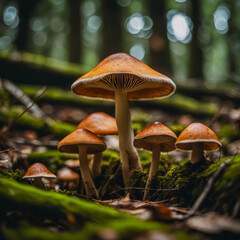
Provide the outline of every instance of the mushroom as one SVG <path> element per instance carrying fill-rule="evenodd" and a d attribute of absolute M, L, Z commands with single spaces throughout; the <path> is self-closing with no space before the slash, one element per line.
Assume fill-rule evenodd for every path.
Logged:
<path fill-rule="evenodd" d="M 122 172 L 125 185 L 128 185 L 130 167 L 135 168 L 141 168 L 139 158 L 136 150 L 133 145 L 134 134 L 132 127 L 131 117 L 128 100 L 147 99 L 160 98 L 172 95 L 175 91 L 175 85 L 171 79 L 157 72 L 139 60 L 125 53 L 118 53 L 109 56 L 101 62 L 93 69 L 89 72 L 75 81 L 72 86 L 72 91 L 77 94 L 82 96 L 105 99 L 115 99 L 115 113 L 119 134 L 119 140 L 120 156 L 122 167 Z"/>
<path fill-rule="evenodd" d="M 68 188 L 68 189 L 73 190 L 75 190 L 77 188 L 79 181 L 79 174 L 78 174 L 74 171 L 73 171 L 70 169 L 66 167 L 63 168 L 59 170 L 58 169 L 57 175 L 58 179 L 65 182 Z"/>
<path fill-rule="evenodd" d="M 177 136 L 171 130 L 161 123 L 159 122 L 154 122 L 154 123 L 148 126 L 135 136 L 134 142 L 134 146 L 138 148 L 142 148 L 147 150 L 152 151 L 152 160 L 146 185 L 143 199 L 144 201 L 148 197 L 149 189 L 150 184 L 152 177 L 156 175 L 158 171 L 159 163 L 161 152 L 169 152 L 174 150 L 175 148 L 175 142 L 177 138 Z"/>
<path fill-rule="evenodd" d="M 183 130 L 179 136 L 176 141 L 176 147 L 179 149 L 187 151 L 192 151 L 191 159 L 191 163 L 194 164 L 204 159 L 204 151 L 208 151 L 209 152 L 218 150 L 222 145 L 219 139 L 213 131 L 202 123 L 193 123 Z"/>
<path fill-rule="evenodd" d="M 23 179 L 34 179 L 34 186 L 41 188 L 45 187 L 42 181 L 42 177 L 43 178 L 53 179 L 57 177 L 51 172 L 50 171 L 46 166 L 41 163 L 35 163 L 29 167 L 26 173 L 22 178 Z"/>
<path fill-rule="evenodd" d="M 95 134 L 88 130 L 84 129 L 78 129 L 68 135 L 58 143 L 58 149 L 60 152 L 73 153 L 79 153 L 80 169 L 81 174 L 82 178 L 85 188 L 87 197 L 97 197 L 98 199 L 98 193 L 92 179 L 89 167 L 87 156 L 87 154 L 96 154 L 96 153 L 104 151 L 106 148 L 106 144 L 98 137 Z"/>
<path fill-rule="evenodd" d="M 117 125 L 116 123 L 116 119 L 109 115 L 103 112 L 97 112 L 89 115 L 81 121 L 79 125 L 78 124 L 77 129 L 82 128 L 86 129 L 96 134 L 97 135 L 103 136 L 108 135 L 117 135 L 118 133 Z M 93 163 L 92 168 L 92 172 L 93 178 L 95 178 L 101 174 L 101 172 L 102 152 L 99 152 L 94 155 Z"/>

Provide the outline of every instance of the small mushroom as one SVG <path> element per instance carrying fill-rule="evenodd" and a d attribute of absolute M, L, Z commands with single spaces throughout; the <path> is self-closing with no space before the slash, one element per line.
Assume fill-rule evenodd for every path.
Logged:
<path fill-rule="evenodd" d="M 64 181 L 66 183 L 66 187 L 70 190 L 75 190 L 77 188 L 79 181 L 79 174 L 78 174 L 74 171 L 73 171 L 70 169 L 66 167 L 63 168 L 58 170 L 57 175 L 57 176 L 60 181 Z"/>
<path fill-rule="evenodd" d="M 142 148 L 147 150 L 152 151 L 152 160 L 149 172 L 149 177 L 148 177 L 144 193 L 143 201 L 144 200 L 148 197 L 149 191 L 150 182 L 153 176 L 157 175 L 159 165 L 159 161 L 161 153 L 162 152 L 169 152 L 174 150 L 175 148 L 175 142 L 177 138 L 177 137 L 171 130 L 161 123 L 159 122 L 154 122 L 154 123 L 148 126 L 135 136 L 134 142 L 134 146 L 138 148 Z"/>
<path fill-rule="evenodd" d="M 88 130 L 94 133 L 99 136 L 113 135 L 117 135 L 118 133 L 117 125 L 116 120 L 115 118 L 103 112 L 97 112 L 89 115 L 81 121 L 79 125 L 78 124 L 77 129 L 83 128 Z M 92 168 L 92 172 L 93 178 L 95 178 L 101 174 L 101 172 L 102 152 L 99 152 L 94 155 L 93 163 Z"/>
<path fill-rule="evenodd" d="M 88 97 L 106 99 L 115 99 L 115 113 L 119 134 L 119 140 L 120 158 L 122 166 L 122 173 L 125 185 L 128 185 L 129 176 L 130 172 L 130 168 L 136 168 L 141 169 L 139 158 L 136 150 L 133 145 L 134 135 L 132 127 L 131 116 L 128 100 L 145 99 L 162 98 L 172 95 L 175 91 L 176 86 L 171 79 L 160 73 L 152 69 L 144 63 L 133 57 L 125 53 L 118 53 L 109 56 L 101 62 L 92 70 L 75 81 L 72 86 L 72 91 L 79 95 Z"/>
<path fill-rule="evenodd" d="M 62 139 L 58 145 L 58 149 L 60 152 L 73 153 L 79 153 L 80 169 L 81 174 L 82 178 L 85 188 L 87 197 L 97 197 L 98 199 L 98 193 L 94 184 L 89 167 L 87 156 L 87 154 L 96 154 L 96 153 L 104 151 L 106 148 L 106 144 L 98 137 L 95 134 L 88 130 L 84 129 L 78 129 L 68 135 L 63 139 Z"/>
<path fill-rule="evenodd" d="M 42 181 L 42 177 L 43 178 L 53 179 L 57 177 L 52 173 L 50 171 L 46 166 L 41 163 L 35 163 L 29 167 L 26 173 L 23 177 L 22 179 L 34 179 L 34 186 L 41 188 L 45 187 Z"/>
<path fill-rule="evenodd" d="M 206 158 L 204 156 L 204 151 L 205 151 L 209 152 L 218 150 L 222 145 L 219 139 L 213 131 L 202 123 L 193 123 L 183 130 L 179 136 L 176 141 L 176 147 L 179 149 L 186 151 L 190 151 L 192 152 L 191 159 L 191 163 L 194 164 Z"/>

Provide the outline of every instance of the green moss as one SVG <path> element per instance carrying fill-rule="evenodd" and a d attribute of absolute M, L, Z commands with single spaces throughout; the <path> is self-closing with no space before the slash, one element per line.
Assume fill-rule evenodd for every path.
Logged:
<path fill-rule="evenodd" d="M 236 126 L 232 125 L 223 125 L 220 130 L 217 134 L 220 139 L 224 139 L 223 142 L 224 145 L 226 145 L 232 141 L 233 140 L 238 138 L 240 134 L 239 130 Z"/>
<path fill-rule="evenodd" d="M 173 125 L 170 125 L 169 127 L 177 136 L 183 131 L 186 126 L 180 125 L 181 124 L 177 124 Z"/>
<path fill-rule="evenodd" d="M 212 116 L 218 111 L 218 107 L 216 104 L 212 103 L 208 103 L 196 100 L 192 98 L 185 96 L 177 94 L 174 94 L 174 95 L 168 98 L 160 99 L 162 100 L 157 100 L 157 104 L 158 103 L 165 106 L 169 106 L 177 108 L 179 111 L 180 109 L 183 110 L 185 112 L 195 113 L 196 114 L 200 114 Z"/>
<path fill-rule="evenodd" d="M 0 168 L 0 176 L 4 176 L 10 179 L 12 179 L 18 182 L 22 182 L 23 181 L 22 178 L 24 174 L 23 173 L 21 170 L 17 169 L 15 171 L 13 170 L 8 171 Z"/>
<path fill-rule="evenodd" d="M 33 129 L 39 129 L 44 128 L 45 124 L 45 123 L 42 119 L 38 119 L 32 116 L 27 112 L 26 112 L 17 120 L 16 125 L 26 127 Z M 13 107 L 10 109 L 4 109 L 0 111 L 0 121 L 5 124 L 7 124 L 18 118 L 23 111 L 23 108 L 21 107 Z"/>
<path fill-rule="evenodd" d="M 18 183 L 8 179 L 0 178 L 0 204 L 7 204 L 5 211 L 16 208 L 20 211 L 28 211 L 35 216 L 39 217 L 47 213 L 48 219 L 55 219 L 57 215 L 59 219 L 67 219 L 68 214 L 72 214 L 77 219 L 81 219 L 82 225 L 77 224 L 70 229 L 64 232 L 61 232 L 61 239 L 77 239 L 73 237 L 79 237 L 79 239 L 88 239 L 104 228 L 110 228 L 116 231 L 123 237 L 129 237 L 137 233 L 157 230 L 171 231 L 171 228 L 163 224 L 154 222 L 144 222 L 132 216 L 108 207 L 101 206 L 98 204 L 54 192 L 44 191 L 34 187 Z M 55 239 L 60 236 L 59 233 L 50 232 L 33 226 L 21 226 L 17 229 L 15 225 L 14 229 L 7 228 L 6 235 L 9 237 L 6 239 L 12 239 L 17 232 L 20 236 L 15 238 L 14 239 Z"/>
<path fill-rule="evenodd" d="M 76 64 L 70 63 L 65 61 L 61 61 L 56 59 L 50 58 L 40 55 L 29 53 L 12 52 L 6 51 L 1 51 L 0 54 L 0 58 L 3 59 L 11 58 L 12 54 L 18 55 L 17 56 L 17 60 L 22 62 L 23 63 L 34 65 L 39 68 L 50 69 L 48 70 L 58 71 L 59 73 L 73 75 L 73 74 L 81 76 L 90 70 L 91 69 L 87 66 Z"/>
<path fill-rule="evenodd" d="M 69 134 L 75 130 L 76 128 L 76 126 L 74 125 L 62 122 L 52 122 L 48 124 L 49 131 L 54 134 L 58 136 L 64 136 Z"/>
<path fill-rule="evenodd" d="M 85 104 L 95 106 L 102 104 L 100 105 L 113 105 L 113 102 L 111 102 L 96 100 L 88 98 L 84 98 L 80 97 L 75 94 L 72 93 L 72 91 L 68 90 L 67 91 L 60 88 L 54 87 L 54 88 L 49 87 L 42 97 L 40 98 L 43 99 L 51 101 L 56 101 L 68 103 L 72 103 Z M 37 86 L 21 85 L 20 87 L 22 91 L 26 94 L 31 97 L 35 96 L 36 92 L 37 92 L 42 88 L 41 86 Z"/>
<path fill-rule="evenodd" d="M 70 154 L 60 153 L 59 151 L 55 150 L 51 150 L 41 153 L 35 153 L 35 152 L 28 154 L 28 160 L 30 164 L 32 164 L 36 162 L 38 162 L 42 163 L 48 167 L 51 172 L 56 173 L 57 169 L 61 168 L 66 160 L 70 159 L 74 159 L 78 160 L 78 155 L 74 154 Z"/>

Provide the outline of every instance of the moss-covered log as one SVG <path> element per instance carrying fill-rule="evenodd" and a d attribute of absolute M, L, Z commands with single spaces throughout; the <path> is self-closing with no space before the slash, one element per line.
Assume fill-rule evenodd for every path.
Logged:
<path fill-rule="evenodd" d="M 47 85 L 70 86 L 75 79 L 89 71 L 90 69 L 89 67 L 85 66 L 57 60 L 39 55 L 27 53 L 11 52 L 0 52 L 0 63 L 1 67 L 0 70 L 0 74 L 2 78 L 6 78 L 10 80 L 15 83 L 20 83 L 31 84 L 35 85 L 38 84 Z"/>
<path fill-rule="evenodd" d="M 61 235 L 61 239 L 89 239 L 101 230 L 108 228 L 115 230 L 120 236 L 129 238 L 133 234 L 154 230 L 171 231 L 170 227 L 156 222 L 144 222 L 136 218 L 111 208 L 98 205 L 98 204 L 82 200 L 75 197 L 71 197 L 57 193 L 44 191 L 34 187 L 18 183 L 12 180 L 6 178 L 0 177 L 0 200 L 1 206 L 5 206 L 1 210 L 1 220 L 3 223 L 7 212 L 16 210 L 19 212 L 25 212 L 25 215 L 19 223 L 24 225 L 18 225 L 18 227 L 11 228 L 11 224 L 5 228 L 4 233 L 6 239 L 58 239 Z M 60 233 L 52 232 L 33 226 L 26 225 L 26 220 L 32 217 L 33 215 L 35 220 L 32 224 L 36 223 L 36 218 L 40 219 L 46 217 L 49 219 L 56 221 L 66 221 L 65 227 L 67 230 Z M 184 234 L 181 232 L 176 232 L 176 236 Z"/>
<path fill-rule="evenodd" d="M 180 94 L 176 94 L 168 98 L 159 100 L 149 101 L 136 101 L 132 104 L 137 107 L 160 109 L 168 109 L 168 111 L 174 110 L 174 112 L 183 113 L 190 113 L 197 116 L 212 116 L 218 111 L 218 107 L 216 104 L 199 101 L 189 97 Z M 108 107 L 113 110 L 114 106 L 113 102 L 100 101 L 96 100 L 82 98 L 75 95 L 70 91 L 65 91 L 61 89 L 57 88 L 49 88 L 40 101 L 50 101 L 51 103 L 55 102 L 55 104 L 59 103 L 59 104 L 63 103 L 74 104 L 77 106 L 95 106 Z M 22 91 L 31 97 L 33 97 L 36 93 L 36 92 L 40 90 L 40 87 L 34 86 L 29 86 L 25 85 L 21 87 Z"/>
<path fill-rule="evenodd" d="M 157 200 L 159 201 L 166 200 L 170 203 L 179 204 L 185 206 L 191 206 L 204 189 L 208 180 L 224 161 L 231 159 L 231 165 L 225 170 L 224 174 L 219 177 L 215 183 L 209 195 L 203 205 L 203 209 L 209 209 L 224 213 L 231 214 L 235 205 L 240 197 L 240 187 L 239 183 L 240 179 L 240 155 L 223 158 L 213 163 L 208 163 L 200 162 L 193 165 L 188 161 L 171 165 L 166 165 L 167 160 L 162 159 L 159 169 L 159 173 L 156 177 L 152 178 L 151 187 L 152 191 L 151 192 L 151 200 Z M 132 174 L 131 181 L 131 187 L 144 187 L 144 182 L 146 179 L 146 174 L 135 170 Z M 139 198 L 139 191 L 135 190 L 134 192 Z"/>
<path fill-rule="evenodd" d="M 42 119 L 39 119 L 26 112 L 16 121 L 15 126 L 16 127 L 18 127 L 22 129 L 33 129 L 42 133 L 43 134 L 51 133 L 57 136 L 64 136 L 68 134 L 76 129 L 76 126 L 74 125 L 62 122 L 55 121 L 47 122 Z M 15 107 L 11 107 L 13 108 L 7 109 L 5 108 L 0 110 L 0 123 L 7 125 L 11 122 L 18 118 L 23 111 L 23 108 Z"/>

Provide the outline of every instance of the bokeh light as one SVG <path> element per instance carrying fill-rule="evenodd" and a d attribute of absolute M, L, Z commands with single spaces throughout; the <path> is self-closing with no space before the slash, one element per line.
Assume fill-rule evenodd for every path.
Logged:
<path fill-rule="evenodd" d="M 140 60 L 142 60 L 144 57 L 146 52 L 144 48 L 141 44 L 136 44 L 132 46 L 130 50 L 130 55 L 131 55 Z"/>
<path fill-rule="evenodd" d="M 98 31 L 102 24 L 102 19 L 98 16 L 94 15 L 90 17 L 89 18 L 87 23 L 87 27 L 88 31 L 89 31 L 93 33 L 94 33 Z"/>
<path fill-rule="evenodd" d="M 183 13 L 178 12 L 173 10 L 172 10 L 168 12 L 167 17 L 168 21 L 167 25 L 168 35 L 168 39 L 173 42 L 179 41 L 183 43 L 187 44 L 191 41 L 192 37 L 192 33 L 191 32 L 193 25 L 191 19 Z"/>
<path fill-rule="evenodd" d="M 5 24 L 6 25 L 10 27 L 10 28 L 14 28 L 18 26 L 19 22 L 19 19 L 17 9 L 13 6 L 8 6 L 5 10 L 3 14 L 3 20 Z"/>
<path fill-rule="evenodd" d="M 214 13 L 214 24 L 216 29 L 218 33 L 223 34 L 225 34 L 228 30 L 229 28 L 228 21 L 230 17 L 230 12 L 228 8 L 226 6 L 220 5 L 216 10 Z"/>
<path fill-rule="evenodd" d="M 130 16 L 130 17 L 126 19 L 125 26 L 126 30 L 130 33 L 136 37 L 141 38 L 147 39 L 151 37 L 151 31 L 153 26 L 153 22 L 151 18 L 148 16 L 143 16 L 143 15 L 139 13 L 135 13 Z"/>

